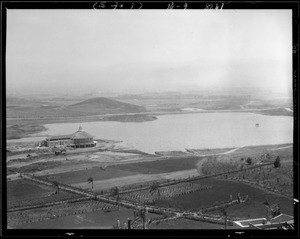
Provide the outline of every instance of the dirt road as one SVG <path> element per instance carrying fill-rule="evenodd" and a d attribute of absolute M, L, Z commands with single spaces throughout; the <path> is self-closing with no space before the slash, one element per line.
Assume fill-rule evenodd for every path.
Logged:
<path fill-rule="evenodd" d="M 151 181 L 166 179 L 170 179 L 170 180 L 174 179 L 185 178 L 196 176 L 199 176 L 197 169 L 190 169 L 192 170 L 187 170 L 171 172 L 167 173 L 155 174 L 139 174 L 130 176 L 122 177 L 112 179 L 93 181 L 94 191 L 106 189 L 111 188 L 116 186 L 118 187 L 139 183 L 143 183 Z M 83 182 L 83 183 L 72 184 L 72 186 L 84 188 L 90 188 L 91 186 L 87 182 Z"/>

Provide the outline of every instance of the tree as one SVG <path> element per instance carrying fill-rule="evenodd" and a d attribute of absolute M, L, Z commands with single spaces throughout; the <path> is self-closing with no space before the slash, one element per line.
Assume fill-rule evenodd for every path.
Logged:
<path fill-rule="evenodd" d="M 138 210 L 136 214 L 138 217 L 142 219 L 143 227 L 143 229 L 146 229 L 146 220 L 148 212 L 147 208 L 145 207 L 138 209 Z"/>
<path fill-rule="evenodd" d="M 272 217 L 274 217 L 280 215 L 280 205 L 278 204 L 273 204 L 270 208 L 271 213 Z"/>
<path fill-rule="evenodd" d="M 157 198 L 158 200 L 160 197 L 159 183 L 157 182 L 153 182 L 151 186 L 150 185 L 150 190 L 149 190 L 151 194 L 154 192 L 156 192 Z"/>
<path fill-rule="evenodd" d="M 53 183 L 52 183 L 57 189 L 57 191 L 55 192 L 59 193 L 59 183 L 57 181 L 53 181 Z"/>
<path fill-rule="evenodd" d="M 270 205 L 268 201 L 267 200 L 263 203 L 266 207 L 266 217 L 269 222 L 270 219 Z"/>
<path fill-rule="evenodd" d="M 118 206 L 118 211 L 119 209 L 119 198 L 120 200 L 119 192 L 119 188 L 116 186 L 112 188 L 111 191 L 111 195 L 116 197 L 116 202 Z"/>
<path fill-rule="evenodd" d="M 89 177 L 87 181 L 89 182 L 87 183 L 92 183 L 92 190 L 93 188 L 93 178 L 91 177 Z"/>
<path fill-rule="evenodd" d="M 280 167 L 281 163 L 280 162 L 280 158 L 281 157 L 277 156 L 274 162 L 274 168 L 276 168 Z"/>
<path fill-rule="evenodd" d="M 227 213 L 225 209 L 223 209 L 225 208 L 221 209 L 221 211 L 223 215 L 225 220 L 224 219 L 225 229 L 227 229 Z"/>
<path fill-rule="evenodd" d="M 251 165 L 252 163 L 252 158 L 250 157 L 248 157 L 246 161 L 248 165 Z"/>

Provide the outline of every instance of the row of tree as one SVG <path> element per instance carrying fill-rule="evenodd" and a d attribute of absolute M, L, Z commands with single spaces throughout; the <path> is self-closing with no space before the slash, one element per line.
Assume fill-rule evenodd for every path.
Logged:
<path fill-rule="evenodd" d="M 276 168 L 280 167 L 281 163 L 280 165 L 280 158 L 281 157 L 277 156 L 274 162 L 274 167 Z M 253 160 L 252 159 L 251 157 L 248 157 L 246 160 L 247 165 L 251 165 Z M 241 161 L 244 161 L 244 158 L 241 158 Z"/>

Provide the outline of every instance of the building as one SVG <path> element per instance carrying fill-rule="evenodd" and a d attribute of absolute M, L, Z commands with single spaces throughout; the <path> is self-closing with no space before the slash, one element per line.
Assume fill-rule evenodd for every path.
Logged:
<path fill-rule="evenodd" d="M 72 139 L 71 141 L 70 135 L 63 135 L 59 136 L 54 136 L 47 138 L 46 139 L 46 140 L 42 142 L 42 145 L 48 147 L 52 147 L 60 145 L 65 146 L 70 146 L 72 143 Z"/>
<path fill-rule="evenodd" d="M 93 136 L 84 131 L 80 125 L 78 131 L 70 135 L 66 135 L 54 136 L 50 137 L 45 140 L 41 142 L 41 146 L 51 147 L 58 146 L 64 146 L 64 147 L 68 146 L 76 148 L 83 148 L 92 147 L 96 146 L 96 142 L 93 140 Z"/>
<path fill-rule="evenodd" d="M 97 144 L 96 143 L 94 140 L 93 142 L 93 136 L 92 136 L 86 132 L 82 130 L 82 129 L 81 125 L 78 130 L 78 131 L 71 135 L 72 145 L 70 145 L 76 148 L 80 148 L 93 147 Z"/>

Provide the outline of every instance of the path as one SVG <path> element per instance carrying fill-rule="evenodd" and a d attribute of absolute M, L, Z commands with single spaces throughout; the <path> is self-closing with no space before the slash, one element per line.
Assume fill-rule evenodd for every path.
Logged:
<path fill-rule="evenodd" d="M 119 187 L 135 184 L 139 183 L 141 184 L 146 182 L 163 180 L 165 179 L 172 180 L 181 178 L 185 178 L 199 176 L 198 170 L 194 169 L 190 169 L 192 170 L 185 170 L 166 173 L 156 174 L 140 174 L 122 177 L 110 179 L 102 180 L 98 180 L 93 182 L 94 189 L 95 191 L 99 190 L 108 189 L 116 186 Z M 91 186 L 86 182 L 81 182 L 83 183 L 72 184 L 72 186 L 77 187 L 85 188 L 89 188 Z"/>
<path fill-rule="evenodd" d="M 281 148 L 270 149 L 270 151 L 274 151 L 284 149 L 293 147 L 293 145 L 287 145 L 289 146 L 279 147 Z"/>

